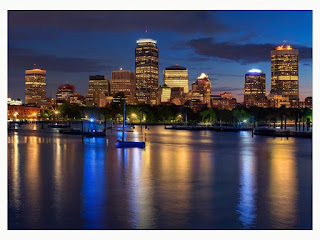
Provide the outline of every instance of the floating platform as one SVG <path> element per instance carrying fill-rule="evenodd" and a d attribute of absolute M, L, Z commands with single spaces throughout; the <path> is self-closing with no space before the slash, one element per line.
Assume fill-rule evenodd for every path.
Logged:
<path fill-rule="evenodd" d="M 234 127 L 216 126 L 187 126 L 173 125 L 171 126 L 165 126 L 165 129 L 180 130 L 191 130 L 195 131 L 208 130 L 214 131 L 229 132 L 247 131 L 249 131 L 253 129 L 251 128 L 240 128 Z"/>
<path fill-rule="evenodd" d="M 266 129 L 255 129 L 253 133 L 254 133 L 254 135 L 270 136 L 277 137 L 297 137 L 308 138 L 312 138 L 312 132 L 296 131 L 284 130 Z"/>

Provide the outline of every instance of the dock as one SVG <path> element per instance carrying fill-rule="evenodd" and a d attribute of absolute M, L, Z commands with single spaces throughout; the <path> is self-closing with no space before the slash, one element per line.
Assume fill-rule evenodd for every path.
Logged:
<path fill-rule="evenodd" d="M 300 131 L 281 130 L 278 130 L 265 128 L 263 129 L 255 129 L 253 133 L 255 135 L 267 136 L 280 137 L 295 137 L 308 138 L 312 138 L 312 132 Z"/>

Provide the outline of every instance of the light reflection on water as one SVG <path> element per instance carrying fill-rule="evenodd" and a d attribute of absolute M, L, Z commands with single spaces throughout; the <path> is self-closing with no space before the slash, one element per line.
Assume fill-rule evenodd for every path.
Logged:
<path fill-rule="evenodd" d="M 239 219 L 242 224 L 244 229 L 249 229 L 253 227 L 256 220 L 256 204 L 255 200 L 256 188 L 256 162 L 257 158 L 255 154 L 255 150 L 253 145 L 255 140 L 247 133 L 245 133 L 241 139 L 240 158 L 240 176 L 239 199 L 238 210 L 240 215 Z"/>
<path fill-rule="evenodd" d="M 205 131 L 181 131 L 165 130 L 159 126 L 150 126 L 148 130 L 137 128 L 132 132 L 125 132 L 125 138 L 131 141 L 140 141 L 147 137 L 146 149 L 117 149 L 114 143 L 123 134 L 118 131 L 108 131 L 106 138 L 86 138 L 82 141 L 80 136 L 60 135 L 55 133 L 36 131 L 26 132 L 9 133 L 8 140 L 9 229 L 257 229 L 311 229 L 311 182 L 309 181 L 311 173 L 311 139 L 275 138 L 257 136 L 251 137 L 251 132 L 225 133 Z M 298 168 L 299 163 L 303 168 Z"/>
<path fill-rule="evenodd" d="M 285 140 L 278 138 L 272 142 L 276 143 L 271 145 L 272 151 L 271 149 L 270 180 L 270 187 L 269 192 L 270 198 L 270 212 L 272 216 L 273 221 L 272 223 L 274 228 L 278 228 L 280 229 L 285 227 L 292 228 L 296 225 L 297 217 L 297 174 L 295 154 L 296 151 L 295 146 L 295 139 L 290 139 L 290 141 Z"/>

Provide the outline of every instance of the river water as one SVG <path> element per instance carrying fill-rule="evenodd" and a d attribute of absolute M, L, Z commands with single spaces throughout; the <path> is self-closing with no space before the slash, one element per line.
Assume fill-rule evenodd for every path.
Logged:
<path fill-rule="evenodd" d="M 146 148 L 117 149 L 114 142 L 122 137 L 121 131 L 107 130 L 107 136 L 102 138 L 90 138 L 61 134 L 53 129 L 41 129 L 39 124 L 22 125 L 18 131 L 8 133 L 8 229 L 15 229 L 312 229 L 312 140 L 300 138 L 277 138 L 261 136 L 251 136 L 251 132 L 219 132 L 205 131 L 165 130 L 163 126 L 149 126 L 149 129 L 137 127 L 131 132 L 124 133 L 127 140 L 138 141 L 146 140 Z"/>

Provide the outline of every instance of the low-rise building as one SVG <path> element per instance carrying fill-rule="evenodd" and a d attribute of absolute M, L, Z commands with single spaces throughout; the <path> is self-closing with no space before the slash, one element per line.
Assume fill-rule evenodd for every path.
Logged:
<path fill-rule="evenodd" d="M 38 119 L 38 117 L 40 114 L 40 107 L 36 107 L 23 105 L 17 106 L 19 105 L 12 105 L 14 106 L 8 105 L 8 120 L 31 120 Z"/>

